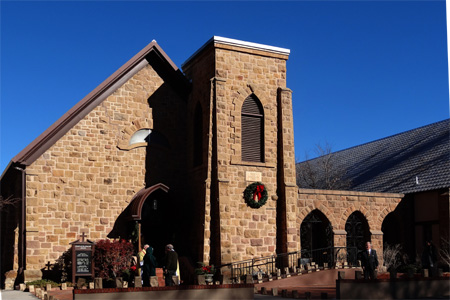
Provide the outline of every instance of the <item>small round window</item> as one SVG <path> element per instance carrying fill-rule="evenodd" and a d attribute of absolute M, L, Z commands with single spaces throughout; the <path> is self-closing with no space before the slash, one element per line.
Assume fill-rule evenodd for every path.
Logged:
<path fill-rule="evenodd" d="M 130 146 L 134 144 L 141 143 L 147 143 L 150 135 L 152 131 L 149 129 L 141 129 L 137 131 L 136 131 L 131 138 L 130 137 L 129 144 Z"/>

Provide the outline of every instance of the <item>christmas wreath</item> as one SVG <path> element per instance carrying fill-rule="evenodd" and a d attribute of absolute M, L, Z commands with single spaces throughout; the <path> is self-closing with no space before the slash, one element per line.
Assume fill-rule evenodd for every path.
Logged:
<path fill-rule="evenodd" d="M 247 187 L 244 191 L 244 198 L 248 206 L 252 207 L 253 208 L 258 208 L 262 206 L 266 203 L 268 198 L 268 194 L 266 189 L 264 185 L 260 182 L 255 182 L 247 186 Z"/>

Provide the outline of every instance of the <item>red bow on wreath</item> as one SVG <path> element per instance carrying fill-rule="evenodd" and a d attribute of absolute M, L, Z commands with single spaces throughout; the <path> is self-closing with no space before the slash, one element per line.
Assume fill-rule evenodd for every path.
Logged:
<path fill-rule="evenodd" d="M 256 189 L 253 195 L 253 199 L 254 201 L 257 200 L 259 201 L 262 197 L 262 192 L 264 192 L 264 185 L 257 185 Z M 254 198 L 258 197 L 257 198 L 257 199 Z"/>

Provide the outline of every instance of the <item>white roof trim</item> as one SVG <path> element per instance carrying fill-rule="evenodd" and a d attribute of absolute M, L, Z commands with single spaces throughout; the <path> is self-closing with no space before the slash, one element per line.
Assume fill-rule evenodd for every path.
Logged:
<path fill-rule="evenodd" d="M 212 42 L 227 45 L 236 46 L 249 49 L 258 50 L 279 54 L 286 55 L 290 55 L 290 49 L 283 48 L 266 45 L 250 42 L 233 39 L 218 36 L 214 36 L 209 40 L 200 48 L 185 61 L 182 65 L 182 67 L 185 65 L 209 44 Z"/>
<path fill-rule="evenodd" d="M 266 45 L 255 43 L 243 41 L 227 38 L 223 37 L 215 36 L 211 39 L 213 39 L 215 43 L 227 44 L 228 45 L 239 46 L 245 48 L 251 49 L 260 50 L 276 53 L 285 55 L 289 55 L 290 54 L 290 50 L 288 49 L 277 47 Z"/>

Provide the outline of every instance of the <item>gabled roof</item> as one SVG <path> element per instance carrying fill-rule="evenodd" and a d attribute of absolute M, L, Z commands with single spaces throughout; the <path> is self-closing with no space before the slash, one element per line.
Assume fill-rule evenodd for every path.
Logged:
<path fill-rule="evenodd" d="M 449 137 L 450 119 L 442 121 L 378 140 L 344 150 L 332 153 L 336 169 L 342 170 L 343 178 L 350 181 L 350 186 L 347 190 L 373 192 L 381 192 L 410 193 L 434 190 L 450 187 L 450 142 Z M 317 164 L 319 158 L 307 161 L 311 165 Z M 301 180 L 297 179 L 297 185 L 307 188 Z M 307 162 L 297 163 L 298 167 Z"/>
<path fill-rule="evenodd" d="M 10 168 L 12 164 L 18 164 L 27 166 L 31 164 L 74 126 L 78 122 L 136 73 L 148 64 L 150 64 L 160 76 L 181 94 L 185 95 L 189 88 L 189 83 L 183 74 L 160 47 L 155 40 L 153 41 L 144 48 L 97 87 L 80 101 L 18 154 L 13 158 L 3 174 Z"/>

